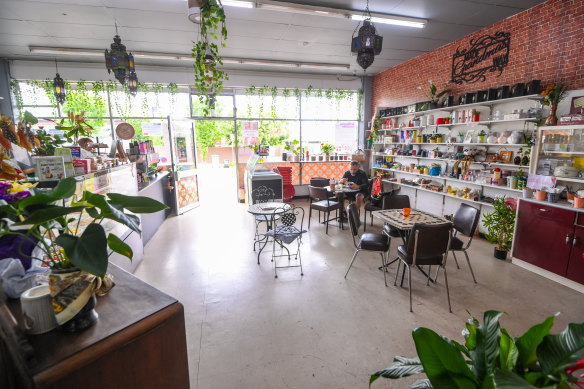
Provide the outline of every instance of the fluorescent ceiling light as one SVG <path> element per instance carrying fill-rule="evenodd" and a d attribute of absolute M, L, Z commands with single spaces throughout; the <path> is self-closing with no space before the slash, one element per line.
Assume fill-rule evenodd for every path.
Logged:
<path fill-rule="evenodd" d="M 274 60 L 251 58 L 223 57 L 222 59 L 224 64 L 233 64 L 256 65 L 278 67 L 308 68 L 349 70 L 350 64 L 326 63 L 318 63 Z M 104 56 L 104 50 L 94 49 L 72 48 L 29 46 L 30 53 L 50 54 L 53 55 L 58 54 L 67 55 L 90 56 Z M 147 52 L 133 51 L 134 58 L 190 61 L 194 60 L 191 55 L 185 54 Z"/>
<path fill-rule="evenodd" d="M 254 3 L 252 2 L 247 1 L 229 0 L 222 0 L 222 5 L 227 6 L 239 7 L 244 8 L 254 8 Z"/>
<path fill-rule="evenodd" d="M 373 23 L 377 23 L 395 25 L 417 28 L 424 28 L 427 22 L 426 20 L 420 19 L 409 18 L 394 16 L 373 16 L 373 13 L 370 19 Z M 361 21 L 370 18 L 367 16 L 362 14 L 358 15 L 356 14 L 352 14 L 351 17 L 352 20 L 357 20 Z M 374 15 L 379 15 L 378 13 Z"/>

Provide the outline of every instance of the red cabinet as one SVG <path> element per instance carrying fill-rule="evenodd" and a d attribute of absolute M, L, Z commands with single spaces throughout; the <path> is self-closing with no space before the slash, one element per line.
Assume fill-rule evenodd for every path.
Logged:
<path fill-rule="evenodd" d="M 519 259 L 565 277 L 568 267 L 573 239 L 576 212 L 559 208 L 526 201 L 520 201 L 517 219 L 513 256 Z"/>
<path fill-rule="evenodd" d="M 584 284 L 584 227 L 578 225 L 574 227 L 574 233 L 573 244 L 566 276 L 570 279 L 579 283 Z"/>

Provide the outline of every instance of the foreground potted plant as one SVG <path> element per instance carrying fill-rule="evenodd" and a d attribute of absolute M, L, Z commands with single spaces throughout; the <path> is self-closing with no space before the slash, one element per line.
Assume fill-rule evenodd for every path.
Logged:
<path fill-rule="evenodd" d="M 52 270 L 49 280 L 53 306 L 58 324 L 68 331 L 80 330 L 89 326 L 95 322 L 96 316 L 93 307 L 95 303 L 94 293 L 96 278 L 103 281 L 108 267 L 108 249 L 132 259 L 133 253 L 130 247 L 112 232 L 107 233 L 102 223 L 107 220 L 123 224 L 136 233 L 140 233 L 140 219 L 134 213 L 154 213 L 168 208 L 163 204 L 150 198 L 139 196 L 129 196 L 113 193 L 105 195 L 84 191 L 80 198 L 75 197 L 77 182 L 73 176 L 60 181 L 54 189 L 44 192 L 36 191 L 28 184 L 0 182 L 0 239 L 8 235 L 18 236 L 22 241 L 36 245 L 40 250 L 21 254 L 35 260 L 39 260 Z M 71 198 L 70 204 L 66 206 L 62 205 L 64 201 Z M 40 252 L 39 256 L 32 256 L 36 252 Z"/>
<path fill-rule="evenodd" d="M 493 202 L 494 212 L 484 215 L 483 225 L 487 228 L 488 232 L 485 236 L 488 241 L 496 244 L 494 251 L 495 258 L 503 260 L 507 259 L 507 252 L 511 247 L 512 243 L 516 212 L 508 201 L 504 197 L 500 198 L 496 198 Z"/>
<path fill-rule="evenodd" d="M 583 388 L 584 381 L 572 373 L 584 369 L 584 323 L 570 323 L 562 333 L 555 335 L 549 334 L 554 322 L 555 316 L 548 317 L 543 322 L 532 327 L 520 337 L 511 337 L 506 329 L 500 327 L 499 319 L 503 312 L 488 311 L 484 313 L 482 324 L 474 317 L 469 318 L 462 332 L 465 339 L 464 345 L 446 338 L 427 328 L 416 328 L 412 333 L 418 357 L 410 358 L 396 356 L 392 365 L 373 374 L 370 379 L 370 385 L 380 377 L 395 379 L 423 373 L 428 378 L 419 380 L 409 389 L 434 388 L 438 389 L 465 388 L 548 388 L 567 389 L 571 387 Z"/>

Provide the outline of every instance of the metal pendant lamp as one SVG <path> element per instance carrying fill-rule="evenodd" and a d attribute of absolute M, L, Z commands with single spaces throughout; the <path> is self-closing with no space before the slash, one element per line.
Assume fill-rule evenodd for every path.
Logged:
<path fill-rule="evenodd" d="M 57 60 L 55 60 L 56 70 L 56 76 L 53 81 L 54 93 L 56 100 L 59 104 L 63 104 L 66 100 L 66 89 L 64 81 L 60 76 L 58 71 Z"/>
<path fill-rule="evenodd" d="M 376 34 L 376 30 L 371 20 L 371 15 L 369 9 L 369 1 L 367 0 L 366 9 L 363 15 L 364 15 L 363 25 L 359 28 L 361 21 L 356 27 L 353 33 L 351 45 L 351 53 L 357 53 L 357 62 L 365 71 L 374 61 L 374 56 L 380 54 L 382 47 L 382 36 Z M 358 28 L 359 30 L 357 36 L 354 35 Z"/>
<path fill-rule="evenodd" d="M 110 51 L 105 50 L 105 54 L 106 68 L 109 73 L 113 72 L 116 79 L 124 86 L 127 81 L 130 92 L 134 97 L 138 90 L 138 79 L 135 70 L 134 58 L 132 53 L 127 53 L 125 45 L 121 43 L 121 39 L 118 33 L 116 23 L 116 34 L 113 39 L 114 43 L 110 44 Z"/>

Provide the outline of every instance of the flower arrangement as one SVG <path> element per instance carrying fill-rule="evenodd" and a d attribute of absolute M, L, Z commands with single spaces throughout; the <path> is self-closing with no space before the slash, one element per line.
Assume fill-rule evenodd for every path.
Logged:
<path fill-rule="evenodd" d="M 321 145 L 321 153 L 329 155 L 334 153 L 335 149 L 334 145 L 327 143 L 323 144 L 322 142 Z"/>
<path fill-rule="evenodd" d="M 560 101 L 566 96 L 568 89 L 567 85 L 561 84 L 549 84 L 545 90 L 540 93 L 543 97 L 542 105 L 557 106 Z"/>

